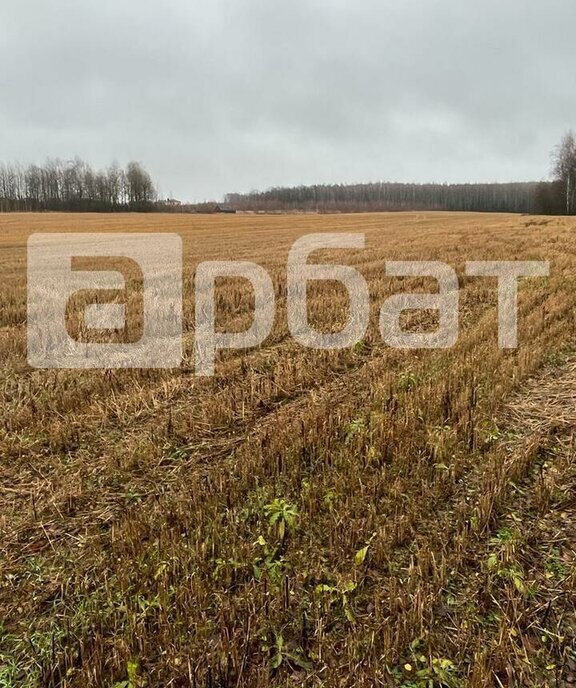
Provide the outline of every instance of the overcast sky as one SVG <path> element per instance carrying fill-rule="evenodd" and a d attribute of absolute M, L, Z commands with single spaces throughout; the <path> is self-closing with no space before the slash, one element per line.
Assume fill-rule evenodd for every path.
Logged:
<path fill-rule="evenodd" d="M 98 166 L 135 159 L 144 162 L 164 193 L 186 200 L 219 199 L 225 192 L 313 182 L 396 181 L 501 181 L 546 179 L 550 166 L 550 151 L 567 128 L 576 127 L 576 1 L 568 0 L 161 0 L 0 0 L 0 159 L 41 163 L 47 156 L 69 158 L 78 155 Z"/>

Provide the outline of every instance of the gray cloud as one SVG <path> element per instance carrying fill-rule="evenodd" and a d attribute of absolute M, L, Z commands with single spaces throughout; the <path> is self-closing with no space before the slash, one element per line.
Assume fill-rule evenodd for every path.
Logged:
<path fill-rule="evenodd" d="M 0 147 L 2 158 L 41 162 L 47 156 L 70 157 L 77 154 L 98 165 L 133 159 L 144 161 L 164 190 L 186 200 L 219 197 L 225 192 L 284 184 L 378 180 L 427 181 L 496 181 L 538 179 L 548 176 L 550 150 L 566 128 L 576 127 L 576 42 L 576 4 L 571 0 L 482 0 L 472 3 L 455 0 L 313 0 L 170 0 L 160 3 L 145 0 L 6 0 L 0 10 Z"/>

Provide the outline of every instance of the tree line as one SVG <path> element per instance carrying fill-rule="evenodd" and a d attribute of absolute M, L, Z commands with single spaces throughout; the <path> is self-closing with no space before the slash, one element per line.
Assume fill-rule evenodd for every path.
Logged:
<path fill-rule="evenodd" d="M 0 212 L 19 211 L 75 211 L 108 212 L 133 210 L 138 211 L 154 211 L 157 195 L 155 186 L 149 173 L 139 162 L 130 162 L 124 169 L 114 162 L 106 170 L 95 170 L 83 160 L 76 158 L 69 161 L 49 160 L 44 164 L 23 166 L 17 163 L 0 163 Z"/>
<path fill-rule="evenodd" d="M 553 181 L 498 184 L 417 184 L 395 183 L 327 184 L 291 187 L 279 187 L 242 194 L 230 193 L 225 196 L 225 209 L 258 212 L 321 212 L 436 211 L 496 212 L 562 215 L 576 215 L 576 137 L 569 131 L 553 152 Z M 115 162 L 104 170 L 95 170 L 83 160 L 76 158 L 69 161 L 49 160 L 43 165 L 0 164 L 0 212 L 17 211 L 75 211 L 112 212 L 116 211 L 209 212 L 223 211 L 218 203 L 191 204 L 184 205 L 172 199 L 160 201 L 151 176 L 141 163 L 131 162 L 123 169 Z"/>
<path fill-rule="evenodd" d="M 572 132 L 568 132 L 554 152 L 553 181 L 498 184 L 419 184 L 385 183 L 337 184 L 288 187 L 276 187 L 262 192 L 258 191 L 242 194 L 233 193 L 226 196 L 224 201 L 231 207 L 241 211 L 268 212 L 322 212 L 435 211 L 497 212 L 559 215 L 576 213 L 576 140 Z"/>
<path fill-rule="evenodd" d="M 339 184 L 273 188 L 263 192 L 253 192 L 246 194 L 227 194 L 226 203 L 237 210 L 275 212 L 281 211 L 334 212 L 427 211 L 471 211 L 526 213 L 537 212 L 538 207 L 549 204 L 558 192 L 550 184 L 528 183 L 493 184 L 409 184 L 380 182 L 349 185 Z"/>

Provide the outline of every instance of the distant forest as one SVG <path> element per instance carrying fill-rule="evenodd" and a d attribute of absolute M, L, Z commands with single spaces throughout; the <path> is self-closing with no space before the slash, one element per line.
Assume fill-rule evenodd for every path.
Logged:
<path fill-rule="evenodd" d="M 140 163 L 130 162 L 125 169 L 114 163 L 105 170 L 97 171 L 79 158 L 70 161 L 48 160 L 43 166 L 35 165 L 24 166 L 10 163 L 0 164 L 0 212 L 19 211 L 70 211 L 93 212 L 135 211 L 155 211 L 156 189 L 149 174 Z"/>
<path fill-rule="evenodd" d="M 554 151 L 553 181 L 498 184 L 435 184 L 377 183 L 316 185 L 287 188 L 281 187 L 241 194 L 231 193 L 225 196 L 225 206 L 218 203 L 183 204 L 175 199 L 158 199 L 157 191 L 150 175 L 139 162 L 130 162 L 124 170 L 116 162 L 104 170 L 96 170 L 78 158 L 69 161 L 49 160 L 43 165 L 0 164 L 0 212 L 19 211 L 57 211 L 110 212 L 121 211 L 203 213 L 239 211 L 252 212 L 319 212 L 438 211 L 499 212 L 535 214 L 576 215 L 576 137 L 568 131 Z"/>
<path fill-rule="evenodd" d="M 502 212 L 536 214 L 571 215 L 576 214 L 576 140 L 573 132 L 567 132 L 553 153 L 553 174 L 555 182 L 543 182 L 496 184 L 425 184 L 377 183 L 301 186 L 290 188 L 273 188 L 266 191 L 226 195 L 226 204 L 239 211 L 291 212 L 300 211 L 325 212 L 433 211 Z"/>
<path fill-rule="evenodd" d="M 302 211 L 326 213 L 333 212 L 426 211 L 507 212 L 511 213 L 562 214 L 566 212 L 564 183 L 558 182 L 494 184 L 462 184 L 454 185 L 383 183 L 375 183 L 348 185 L 319 185 L 288 188 L 275 188 L 262 192 L 253 192 L 245 194 L 228 194 L 225 199 L 226 204 L 239 211 L 291 212 Z"/>

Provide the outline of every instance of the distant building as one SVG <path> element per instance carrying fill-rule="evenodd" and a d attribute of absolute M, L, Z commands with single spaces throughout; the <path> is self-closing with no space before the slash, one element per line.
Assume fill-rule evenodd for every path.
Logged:
<path fill-rule="evenodd" d="M 224 205 L 216 204 L 216 206 L 214 212 L 219 213 L 235 214 L 237 211 L 234 209 Z"/>
<path fill-rule="evenodd" d="M 170 207 L 180 207 L 183 203 L 179 200 L 171 198 L 167 198 L 169 199 L 166 199 L 165 204 Z"/>
<path fill-rule="evenodd" d="M 218 203 L 203 203 L 195 205 L 195 212 L 199 213 L 208 214 L 216 214 L 223 213 L 230 214 L 234 214 L 238 211 L 227 206 L 222 205 Z"/>

